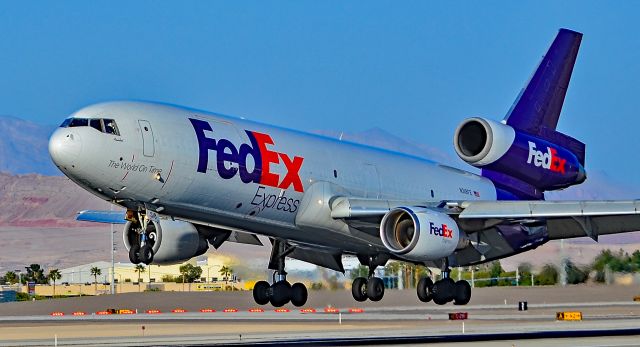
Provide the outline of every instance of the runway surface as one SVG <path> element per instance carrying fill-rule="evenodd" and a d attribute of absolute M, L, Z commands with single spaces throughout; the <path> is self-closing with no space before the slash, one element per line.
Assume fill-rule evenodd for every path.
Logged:
<path fill-rule="evenodd" d="M 382 302 L 357 305 L 353 300 L 341 301 L 349 298 L 349 292 L 311 292 L 310 308 L 316 309 L 316 313 L 302 313 L 299 308 L 287 307 L 288 312 L 277 312 L 271 307 L 262 307 L 265 312 L 248 312 L 252 306 L 247 293 L 147 293 L 89 298 L 66 299 L 6 304 L 0 304 L 0 346 L 52 346 L 57 338 L 58 345 L 99 345 L 103 346 L 154 345 L 278 344 L 353 345 L 441 343 L 446 346 L 462 343 L 474 346 L 574 346 L 634 346 L 640 344 L 640 303 L 631 300 L 639 288 L 629 287 L 576 286 L 572 287 L 522 288 L 488 288 L 475 291 L 472 304 L 464 307 L 450 305 L 440 306 L 418 302 L 413 291 L 389 291 Z M 124 315 L 96 315 L 94 309 L 136 307 L 139 313 Z M 573 322 L 555 321 L 557 311 L 582 311 L 584 320 Z M 449 321 L 448 312 L 468 312 L 470 318 L 465 321 Z M 516 297 L 531 298 L 528 311 L 518 312 Z M 216 311 L 203 313 L 198 310 L 213 301 Z M 340 303 L 331 306 L 340 313 L 325 313 L 326 302 Z M 163 313 L 153 314 L 144 313 L 150 303 Z M 185 307 L 185 313 L 170 313 L 175 307 Z M 85 316 L 72 316 L 73 312 L 84 308 Z M 348 313 L 353 306 L 362 309 L 360 313 Z M 65 316 L 50 316 L 53 311 L 64 312 Z M 235 308 L 239 312 L 223 312 L 225 308 Z"/>

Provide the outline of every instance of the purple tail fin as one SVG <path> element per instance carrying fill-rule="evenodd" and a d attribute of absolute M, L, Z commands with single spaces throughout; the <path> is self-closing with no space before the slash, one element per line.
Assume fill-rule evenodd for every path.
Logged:
<path fill-rule="evenodd" d="M 566 29 L 561 29 L 529 81 L 516 100 L 502 123 L 476 117 L 465 120 L 456 131 L 454 142 L 458 155 L 468 163 L 482 169 L 482 175 L 490 179 L 497 187 L 500 199 L 544 199 L 544 191 L 562 189 L 581 183 L 586 179 L 585 162 L 585 144 L 561 132 L 556 129 L 583 34 Z"/>
<path fill-rule="evenodd" d="M 506 124 L 511 126 L 515 129 L 520 130 L 557 144 L 571 150 L 584 166 L 585 150 L 585 145 L 569 136 L 555 131 L 558 122 L 565 97 L 582 38 L 581 33 L 561 28 L 555 39 L 525 88 L 523 89 L 505 118 Z"/>

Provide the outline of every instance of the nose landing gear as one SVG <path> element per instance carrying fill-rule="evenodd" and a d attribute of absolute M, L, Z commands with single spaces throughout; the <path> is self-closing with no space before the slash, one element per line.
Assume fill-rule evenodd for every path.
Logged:
<path fill-rule="evenodd" d="M 135 223 L 139 226 L 136 231 L 129 240 L 130 244 L 129 255 L 129 260 L 134 264 L 138 264 L 143 263 L 147 265 L 152 264 L 154 256 L 153 246 L 157 238 L 155 226 L 153 223 L 149 223 L 149 220 L 146 215 L 138 214 L 136 218 L 130 222 Z"/>
<path fill-rule="evenodd" d="M 275 270 L 272 285 L 265 281 L 259 281 L 254 285 L 253 292 L 254 301 L 260 305 L 265 305 L 269 303 L 275 307 L 280 307 L 290 302 L 295 306 L 299 307 L 306 304 L 308 297 L 308 292 L 306 286 L 301 283 L 295 283 L 292 285 L 286 280 L 285 263 L 285 257 L 293 251 L 294 247 L 287 245 L 285 241 L 275 240 L 273 244 L 269 268 Z"/>

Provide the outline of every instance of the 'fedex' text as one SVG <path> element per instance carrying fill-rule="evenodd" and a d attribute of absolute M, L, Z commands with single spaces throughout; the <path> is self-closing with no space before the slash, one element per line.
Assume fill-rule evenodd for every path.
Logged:
<path fill-rule="evenodd" d="M 206 136 L 205 131 L 213 131 L 209 122 L 190 118 L 198 140 L 199 150 L 199 159 L 197 171 L 206 174 L 209 158 L 209 151 L 216 151 L 217 171 L 222 179 L 231 179 L 238 173 L 243 183 L 257 183 L 267 186 L 287 189 L 291 186 L 298 192 L 303 192 L 304 190 L 299 174 L 304 158 L 297 156 L 291 157 L 284 153 L 277 152 L 269 148 L 275 144 L 270 135 L 252 131 L 245 131 L 251 143 L 242 143 L 238 149 L 231 141 L 224 139 L 214 139 Z M 281 178 L 278 174 L 271 171 L 271 164 L 277 165 L 282 164 L 286 169 L 286 174 Z M 247 166 L 247 157 L 252 157 L 255 164 L 251 172 Z M 230 164 L 234 163 L 238 164 L 238 169 Z"/>
<path fill-rule="evenodd" d="M 538 151 L 534 142 L 529 141 L 529 150 L 527 163 L 535 165 L 537 167 L 541 167 L 545 169 L 563 174 L 565 174 L 565 169 L 566 159 L 560 158 L 557 154 L 557 150 L 551 147 L 547 147 L 547 152 Z"/>

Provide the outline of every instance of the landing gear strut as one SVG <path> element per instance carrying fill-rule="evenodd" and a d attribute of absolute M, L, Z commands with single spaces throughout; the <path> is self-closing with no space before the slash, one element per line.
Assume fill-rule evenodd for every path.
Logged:
<path fill-rule="evenodd" d="M 271 285 L 266 281 L 259 281 L 254 285 L 253 292 L 254 301 L 260 305 L 265 305 L 269 303 L 275 307 L 280 307 L 290 302 L 295 306 L 299 307 L 306 304 L 308 296 L 308 292 L 306 286 L 301 283 L 295 283 L 292 285 L 286 280 L 285 261 L 285 257 L 293 251 L 295 247 L 288 245 L 285 241 L 279 240 L 275 240 L 273 244 L 270 262 L 269 263 L 269 269 L 275 270 L 273 277 L 273 284 Z"/>
<path fill-rule="evenodd" d="M 443 262 L 443 266 L 441 274 L 441 279 L 434 283 L 429 277 L 422 278 L 418 283 L 417 288 L 417 294 L 420 301 L 427 302 L 432 300 L 439 305 L 443 305 L 449 302 L 453 301 L 455 305 L 465 305 L 470 301 L 471 295 L 471 287 L 467 281 L 462 280 L 455 282 L 450 278 L 450 269 L 446 258 Z"/>
<path fill-rule="evenodd" d="M 365 301 L 368 299 L 375 302 L 379 301 L 383 298 L 385 289 L 384 283 L 382 279 L 374 276 L 375 269 L 379 266 L 384 265 L 388 259 L 388 257 L 377 256 L 373 257 L 359 257 L 361 264 L 369 266 L 369 273 L 367 278 L 361 277 L 355 278 L 352 284 L 352 295 L 355 300 L 359 302 Z"/>
<path fill-rule="evenodd" d="M 128 211 L 126 216 L 132 215 L 133 217 L 130 221 L 138 225 L 137 232 L 133 240 L 130 239 L 129 260 L 134 264 L 138 264 L 143 263 L 147 265 L 152 264 L 154 256 L 153 246 L 157 238 L 155 226 L 153 223 L 149 223 L 149 219 L 145 214 L 139 213 L 136 214 L 132 212 Z"/>

